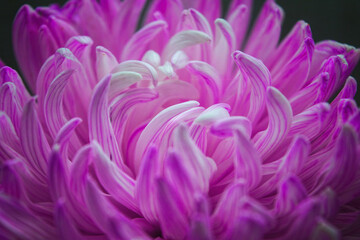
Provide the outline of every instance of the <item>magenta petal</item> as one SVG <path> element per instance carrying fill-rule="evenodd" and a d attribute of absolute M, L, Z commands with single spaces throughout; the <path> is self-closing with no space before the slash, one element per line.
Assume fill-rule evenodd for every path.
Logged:
<path fill-rule="evenodd" d="M 155 185 L 155 189 L 156 209 L 162 231 L 165 238 L 182 238 L 186 235 L 188 226 L 187 219 L 184 211 L 184 207 L 179 199 L 178 192 L 173 189 L 165 179 L 161 178 L 157 178 L 154 183 Z M 171 214 L 168 213 L 171 212 Z"/>
<path fill-rule="evenodd" d="M 54 229 L 52 226 L 40 221 L 37 217 L 33 215 L 16 200 L 0 194 L 0 215 L 1 215 L 0 219 L 1 235 L 7 238 L 20 239 L 53 239 L 55 236 Z"/>
<path fill-rule="evenodd" d="M 105 154 L 98 143 L 95 141 L 92 142 L 93 150 L 93 161 L 96 173 L 99 180 L 103 187 L 113 196 L 115 200 L 129 209 L 135 212 L 140 212 L 134 200 L 135 181 L 124 172 L 115 165 Z"/>
<path fill-rule="evenodd" d="M 59 198 L 68 196 L 67 195 L 68 187 L 68 170 L 66 164 L 65 166 L 66 162 L 61 157 L 59 153 L 59 146 L 55 144 L 49 158 L 48 169 L 48 178 L 50 191 L 53 201 L 57 201 Z"/>
<path fill-rule="evenodd" d="M 95 140 L 99 142 L 104 151 L 111 160 L 115 162 L 117 166 L 129 173 L 129 168 L 125 165 L 119 150 L 114 133 L 110 120 L 109 108 L 107 100 L 108 96 L 109 89 L 110 77 L 106 77 L 100 82 L 99 82 L 94 91 L 90 105 L 89 116 L 89 134 L 90 140 Z"/>
<path fill-rule="evenodd" d="M 50 147 L 47 141 L 43 130 L 36 113 L 35 104 L 35 99 L 30 99 L 28 103 L 25 105 L 21 123 L 21 131 L 20 138 L 23 150 L 30 168 L 35 174 L 34 174 L 40 181 L 44 181 L 46 178 L 47 166 L 47 158 L 50 152 Z"/>
<path fill-rule="evenodd" d="M 290 129 L 291 124 L 293 115 L 291 107 L 289 103 L 286 98 L 282 95 L 280 91 L 272 87 L 268 87 L 266 94 L 266 103 L 268 111 L 269 119 L 268 128 L 264 131 L 257 134 L 259 135 L 254 137 L 256 138 L 255 146 L 260 153 L 263 160 L 265 160 L 271 153 L 276 145 L 281 143 L 284 139 Z"/>
<path fill-rule="evenodd" d="M 237 4 L 235 9 L 231 8 L 227 18 L 227 20 L 233 29 L 236 40 L 236 46 L 234 46 L 238 49 L 242 49 L 243 41 L 245 37 L 246 32 L 248 28 L 248 23 L 250 19 L 250 15 L 251 9 L 245 4 Z M 231 1 L 234 2 L 236 1 Z"/>
<path fill-rule="evenodd" d="M 190 230 L 189 230 L 187 239 L 192 240 L 210 240 L 214 239 L 213 235 L 211 231 L 209 212 L 209 208 L 207 200 L 204 196 L 200 195 L 198 195 L 195 199 L 195 209 L 193 214 L 191 217 Z"/>
<path fill-rule="evenodd" d="M 58 233 L 61 239 L 70 239 L 79 240 L 83 239 L 83 238 L 78 231 L 74 226 L 73 223 L 69 217 L 68 214 L 66 207 L 65 201 L 63 199 L 59 199 L 61 200 L 57 201 L 55 212 L 55 220 L 57 223 Z"/>
<path fill-rule="evenodd" d="M 276 4 L 274 0 L 267 0 L 264 5 L 256 22 L 252 30 L 246 45 L 244 52 L 265 62 L 268 57 L 275 49 L 278 43 L 280 37 L 281 27 L 282 22 L 284 13 L 282 9 Z"/>
<path fill-rule="evenodd" d="M 158 171 L 157 149 L 152 147 L 148 150 L 143 159 L 138 175 L 135 188 L 135 197 L 141 212 L 145 218 L 147 220 L 151 223 L 156 223 L 158 218 L 156 212 L 155 208 L 154 183 L 155 177 Z"/>
<path fill-rule="evenodd" d="M 44 108 L 43 110 L 47 126 L 52 138 L 54 138 L 58 131 L 65 124 L 66 120 L 63 108 L 63 95 L 69 79 L 72 74 L 73 74 L 74 70 L 69 70 L 61 73 L 54 79 L 50 85 L 44 100 Z"/>
<path fill-rule="evenodd" d="M 134 60 L 138 60 L 142 57 L 146 50 L 147 44 L 151 42 L 163 29 L 167 27 L 167 23 L 165 21 L 157 20 L 159 21 L 154 21 L 146 25 L 133 35 L 123 48 L 121 59 L 122 61 L 127 60 L 133 59 Z"/>
<path fill-rule="evenodd" d="M 279 187 L 278 193 L 276 201 L 276 206 L 275 208 L 278 213 L 278 214 L 283 215 L 290 212 L 303 200 L 307 197 L 307 194 L 305 188 L 301 182 L 297 177 L 293 176 L 289 176 L 283 180 Z"/>
<path fill-rule="evenodd" d="M 239 68 L 240 72 L 243 76 L 243 81 L 249 82 L 251 84 L 250 97 L 250 101 L 249 110 L 247 116 L 251 121 L 255 124 L 262 113 L 265 106 L 265 93 L 267 88 L 271 83 L 271 76 L 269 71 L 265 65 L 259 60 L 237 50 L 233 55 L 235 61 Z"/>
<path fill-rule="evenodd" d="M 235 179 L 245 179 L 245 183 L 249 189 L 256 187 L 259 183 L 261 179 L 262 172 L 261 171 L 261 163 L 262 161 L 257 151 L 254 146 L 241 131 L 238 130 L 234 132 L 235 140 L 235 147 L 236 159 L 234 164 L 235 166 Z"/>

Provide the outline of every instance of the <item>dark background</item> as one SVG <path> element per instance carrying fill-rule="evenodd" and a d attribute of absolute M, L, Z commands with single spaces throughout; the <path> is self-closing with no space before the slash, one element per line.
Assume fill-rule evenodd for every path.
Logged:
<path fill-rule="evenodd" d="M 285 19 L 282 30 L 282 38 L 287 33 L 298 20 L 302 19 L 310 24 L 315 42 L 327 39 L 331 39 L 357 47 L 360 47 L 360 0 L 306 0 L 277 0 L 276 2 L 285 10 Z M 0 58 L 8 65 L 14 68 L 17 68 L 16 62 L 13 55 L 11 40 L 11 30 L 12 22 L 20 6 L 26 3 L 34 7 L 39 6 L 45 6 L 55 2 L 63 4 L 66 0 L 7 0 L 1 3 L 0 12 Z M 265 0 L 254 0 L 253 18 L 254 18 Z M 360 79 L 360 66 L 358 66 L 352 74 L 356 79 Z M 357 102 L 360 103 L 360 95 L 358 92 L 357 97 Z M 231 0 L 223 0 L 225 6 Z"/>

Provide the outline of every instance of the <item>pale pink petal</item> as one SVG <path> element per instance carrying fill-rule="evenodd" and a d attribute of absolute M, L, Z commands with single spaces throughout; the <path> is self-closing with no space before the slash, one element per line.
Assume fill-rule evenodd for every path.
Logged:
<path fill-rule="evenodd" d="M 98 80 L 100 80 L 110 73 L 113 68 L 118 65 L 118 63 L 115 57 L 110 51 L 105 48 L 101 46 L 97 46 L 96 49 L 96 71 Z"/>

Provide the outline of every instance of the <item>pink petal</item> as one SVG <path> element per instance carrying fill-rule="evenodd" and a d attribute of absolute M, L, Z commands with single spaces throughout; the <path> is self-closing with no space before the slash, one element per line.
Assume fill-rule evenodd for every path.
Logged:
<path fill-rule="evenodd" d="M 267 157 L 276 149 L 275 146 L 279 144 L 283 141 L 287 134 L 290 129 L 291 124 L 293 116 L 291 107 L 289 103 L 285 97 L 277 89 L 272 87 L 268 87 L 266 94 L 266 103 L 269 117 L 269 121 L 268 126 L 266 130 L 257 134 L 255 137 L 256 141 L 255 146 L 259 152 L 263 160 L 266 161 Z"/>
<path fill-rule="evenodd" d="M 119 64 L 118 63 L 114 55 L 107 49 L 101 46 L 97 46 L 96 49 L 96 67 L 97 79 L 100 80 L 110 73 L 115 66 Z"/>
<path fill-rule="evenodd" d="M 158 219 L 156 212 L 155 205 L 154 187 L 155 189 L 154 183 L 155 177 L 158 171 L 158 160 L 157 151 L 155 147 L 148 148 L 148 150 L 142 160 L 139 172 L 137 176 L 136 184 L 135 189 L 135 197 L 141 212 L 145 219 L 151 223 L 156 223 Z"/>
<path fill-rule="evenodd" d="M 142 57 L 146 50 L 147 45 L 165 28 L 167 27 L 167 23 L 165 21 L 159 20 L 158 21 L 154 21 L 150 23 L 149 23 L 143 27 L 131 37 L 124 47 L 122 52 L 121 59 L 122 61 L 127 60 L 133 59 L 134 60 L 138 60 Z"/>
<path fill-rule="evenodd" d="M 235 141 L 235 147 L 236 159 L 234 164 L 235 168 L 235 179 L 245 179 L 245 183 L 248 189 L 256 187 L 259 183 L 261 179 L 262 174 L 260 165 L 262 161 L 257 151 L 254 146 L 244 134 L 240 130 L 234 131 Z"/>
<path fill-rule="evenodd" d="M 101 147 L 96 141 L 92 141 L 93 153 L 93 161 L 97 177 L 104 188 L 115 200 L 129 209 L 135 212 L 140 212 L 134 200 L 135 181 L 124 172 L 120 169 L 106 156 Z"/>
<path fill-rule="evenodd" d="M 187 232 L 188 228 L 188 221 L 184 211 L 182 203 L 179 198 L 178 193 L 175 189 L 171 187 L 167 181 L 163 178 L 159 177 L 160 178 L 155 179 L 155 197 L 157 213 L 159 220 L 160 226 L 163 234 L 165 238 L 184 238 Z"/>
<path fill-rule="evenodd" d="M 112 73 L 114 73 L 124 71 L 129 71 L 138 73 L 142 75 L 143 80 L 147 80 L 151 82 L 152 82 L 153 86 L 156 86 L 158 81 L 158 76 L 157 72 L 154 67 L 153 67 L 149 64 L 145 62 L 134 60 L 130 60 L 121 63 L 114 68 L 112 69 Z"/>
<path fill-rule="evenodd" d="M 236 1 L 232 1 L 232 4 L 236 6 L 232 7 L 234 8 L 230 7 L 230 12 L 228 15 L 227 20 L 233 29 L 236 40 L 236 43 L 235 48 L 238 49 L 242 49 L 243 41 L 245 37 L 248 28 L 251 12 L 251 6 L 250 6 L 246 4 L 242 4 L 240 3 L 235 5 L 234 2 Z"/>
<path fill-rule="evenodd" d="M 119 168 L 129 173 L 129 170 L 126 165 L 125 165 L 115 138 L 113 129 L 110 120 L 109 107 L 107 102 L 109 89 L 110 77 L 106 77 L 100 82 L 98 84 L 94 90 L 89 109 L 89 136 L 90 140 L 94 140 L 98 141 L 106 154 L 113 161 L 114 161 Z"/>
<path fill-rule="evenodd" d="M 305 189 L 300 180 L 295 176 L 290 176 L 285 178 L 279 186 L 279 188 L 276 200 L 275 207 L 277 213 L 281 215 L 283 215 L 290 212 L 303 200 L 307 197 L 307 194 Z"/>
<path fill-rule="evenodd" d="M 267 0 L 264 4 L 255 24 L 252 30 L 246 45 L 244 52 L 250 55 L 263 61 L 265 61 L 269 55 L 274 51 L 278 43 L 279 37 L 280 39 L 281 26 L 283 19 L 284 12 L 275 2 L 274 0 Z"/>
<path fill-rule="evenodd" d="M 206 43 L 211 41 L 211 37 L 204 33 L 199 31 L 193 30 L 186 30 L 188 31 L 183 31 L 176 34 L 171 38 L 165 47 L 162 53 L 162 59 L 166 60 L 170 60 L 173 55 L 178 51 L 182 50 L 187 47 L 199 44 Z"/>
<path fill-rule="evenodd" d="M 63 107 L 63 98 L 64 92 L 70 77 L 73 73 L 75 71 L 71 69 L 61 73 L 54 79 L 50 85 L 45 97 L 44 102 L 44 108 L 43 110 L 45 118 L 46 123 L 51 136 L 53 138 L 55 137 L 59 130 L 64 124 L 66 120 Z"/>
<path fill-rule="evenodd" d="M 235 61 L 239 68 L 240 72 L 243 76 L 243 80 L 248 82 L 252 85 L 250 92 L 249 108 L 247 116 L 252 122 L 252 124 L 255 124 L 262 113 L 265 106 L 265 92 L 267 88 L 271 83 L 271 78 L 270 73 L 264 64 L 259 60 L 237 50 L 233 55 Z"/>
<path fill-rule="evenodd" d="M 37 116 L 35 106 L 35 99 L 30 99 L 28 103 L 25 105 L 21 122 L 21 126 L 20 139 L 22 146 L 27 162 L 34 174 L 40 181 L 44 181 L 46 179 L 47 165 L 47 158 L 50 153 L 50 147 L 46 139 L 44 132 Z"/>
<path fill-rule="evenodd" d="M 57 202 L 55 212 L 55 219 L 59 237 L 63 239 L 70 239 L 79 240 L 84 239 L 80 234 L 69 217 L 68 215 L 69 215 L 66 208 L 66 204 L 64 200 L 62 199 L 58 201 Z"/>

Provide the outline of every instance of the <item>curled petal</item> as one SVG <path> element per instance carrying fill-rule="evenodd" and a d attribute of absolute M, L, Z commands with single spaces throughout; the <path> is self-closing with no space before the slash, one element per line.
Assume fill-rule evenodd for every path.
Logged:
<path fill-rule="evenodd" d="M 227 137 L 233 135 L 234 130 L 239 130 L 248 138 L 250 138 L 252 132 L 252 128 L 250 120 L 244 117 L 239 116 L 235 116 L 233 117 L 227 118 L 219 120 L 211 126 L 211 132 L 219 136 Z"/>
<path fill-rule="evenodd" d="M 167 27 L 167 23 L 165 21 L 159 20 L 150 23 L 146 25 L 133 35 L 124 47 L 122 53 L 122 58 L 121 56 L 122 61 L 126 60 L 135 59 L 140 59 L 144 53 L 146 49 L 147 44 L 151 42 L 158 34 L 159 32 L 163 31 L 163 29 Z"/>
<path fill-rule="evenodd" d="M 63 98 L 64 92 L 70 77 L 73 74 L 74 70 L 68 70 L 61 73 L 54 79 L 50 85 L 45 97 L 44 102 L 44 110 L 43 108 L 46 123 L 49 131 L 53 139 L 59 130 L 64 124 L 66 120 L 64 112 L 62 100 Z"/>
<path fill-rule="evenodd" d="M 236 8 L 231 8 L 230 13 L 227 18 L 227 20 L 233 29 L 236 40 L 236 44 L 235 48 L 242 49 L 243 41 L 248 28 L 248 24 L 250 19 L 250 12 L 251 12 L 249 8 L 250 7 L 245 4 L 236 5 Z"/>
<path fill-rule="evenodd" d="M 111 72 L 114 67 L 118 65 L 118 63 L 114 55 L 107 49 L 103 47 L 99 46 L 97 46 L 96 49 L 96 69 L 97 77 L 99 80 L 104 78 L 105 76 Z"/>
<path fill-rule="evenodd" d="M 268 127 L 264 132 L 258 133 L 258 139 L 255 135 L 256 140 L 255 145 L 260 153 L 263 160 L 267 158 L 275 148 L 273 147 L 281 143 L 286 136 L 290 128 L 292 121 L 292 110 L 290 105 L 286 98 L 276 88 L 268 87 L 266 94 L 266 103 L 268 111 L 269 119 Z"/>
<path fill-rule="evenodd" d="M 98 143 L 95 140 L 92 144 L 93 148 L 93 161 L 98 179 L 107 192 L 113 196 L 115 200 L 122 204 L 126 207 L 130 209 L 135 212 L 139 212 L 138 208 L 134 202 L 134 197 L 135 181 L 115 165 L 105 154 Z"/>
<path fill-rule="evenodd" d="M 156 86 L 158 81 L 158 76 L 157 72 L 154 67 L 149 64 L 145 62 L 134 60 L 130 60 L 121 63 L 114 68 L 113 67 L 112 73 L 114 73 L 124 71 L 129 71 L 138 73 L 142 75 L 143 80 L 147 80 L 151 82 L 152 82 L 153 86 Z"/>
<path fill-rule="evenodd" d="M 237 50 L 233 55 L 235 61 L 239 68 L 240 72 L 243 76 L 244 80 L 251 83 L 250 103 L 248 112 L 247 117 L 255 124 L 263 110 L 265 106 L 265 98 L 264 98 L 267 87 L 271 84 L 271 77 L 269 71 L 263 63 L 259 60 Z"/>
<path fill-rule="evenodd" d="M 168 43 L 165 47 L 163 51 L 162 56 L 165 61 L 170 60 L 173 55 L 178 51 L 183 50 L 184 48 L 198 44 L 210 42 L 212 38 L 208 35 L 202 32 L 194 30 L 186 30 L 188 31 L 183 31 L 178 33 L 171 38 Z"/>
<path fill-rule="evenodd" d="M 129 171 L 125 165 L 119 150 L 114 133 L 110 120 L 108 103 L 107 101 L 109 89 L 110 77 L 106 77 L 96 86 L 90 105 L 89 118 L 89 130 L 90 140 L 95 140 L 99 142 L 104 151 L 110 158 L 113 161 L 117 164 L 117 166 L 124 170 Z"/>

